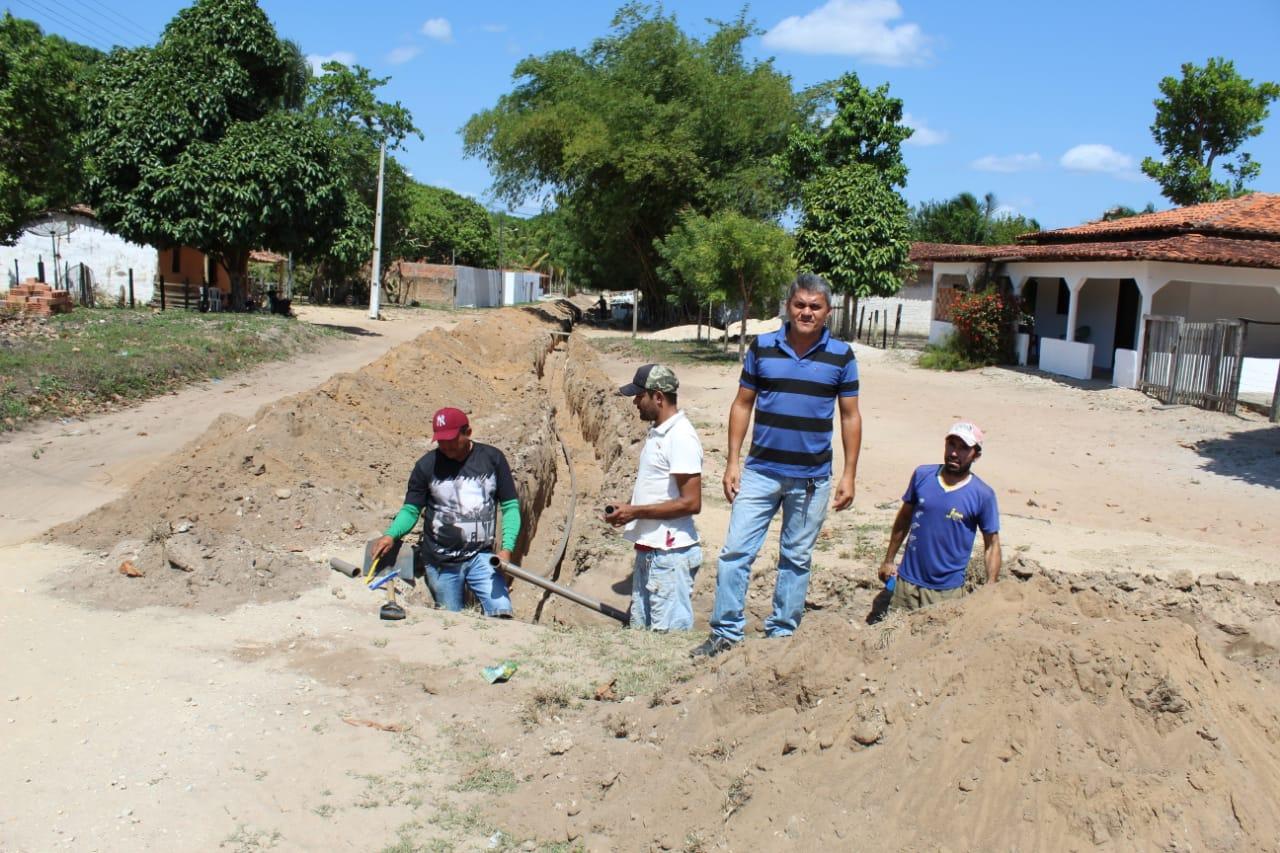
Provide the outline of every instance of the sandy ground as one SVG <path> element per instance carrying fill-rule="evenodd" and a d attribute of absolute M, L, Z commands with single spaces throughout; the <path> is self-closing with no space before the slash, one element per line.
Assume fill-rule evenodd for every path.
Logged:
<path fill-rule="evenodd" d="M 457 317 L 408 311 L 324 355 L 199 388 L 73 426 L 51 425 L 0 444 L 6 471 L 0 538 L 0 641 L 6 650 L 0 704 L 0 850 L 515 849 L 793 849 L 852 845 L 866 849 L 1067 849 L 1100 844 L 1122 849 L 1275 849 L 1276 826 L 1265 795 L 1278 785 L 1279 587 L 1253 587 L 1239 579 L 1280 581 L 1280 538 L 1273 527 L 1280 479 L 1280 430 L 1258 419 L 1160 407 L 1132 392 L 995 369 L 957 376 L 917 370 L 901 355 L 859 348 L 866 427 L 855 509 L 831 517 L 815 558 L 813 612 L 793 642 L 753 645 L 722 663 L 690 669 L 681 659 L 695 638 L 621 634 L 584 610 L 552 604 L 543 618 L 587 627 L 555 628 L 432 612 L 415 591 L 405 623 L 378 622 L 375 597 L 325 568 L 295 597 L 212 611 L 197 597 L 127 611 L 67 600 L 67 577 L 100 569 L 102 554 L 32 539 L 42 531 L 141 487 L 224 412 L 241 416 L 370 361 L 395 343 Z M 1007 563 L 1041 564 L 1088 580 L 1001 584 L 968 605 L 874 629 L 861 628 L 887 523 L 913 466 L 937 459 L 947 424 L 964 416 L 984 425 L 989 444 L 976 469 L 1000 495 Z M 575 537 L 559 579 L 620 606 L 626 601 L 628 552 L 592 509 L 627 492 L 638 432 L 625 403 L 581 395 L 593 385 L 628 381 L 636 364 L 612 356 L 581 373 L 563 348 L 549 354 L 539 376 L 577 469 Z M 729 508 L 720 495 L 725 415 L 737 385 L 732 366 L 680 364 L 681 399 L 708 450 L 701 528 L 708 558 L 697 585 L 696 610 L 705 621 Z M 526 566 L 551 558 L 571 497 L 561 486 L 545 503 Z M 752 631 L 767 608 L 774 540 L 763 549 L 751 598 Z M 367 497 L 394 510 L 416 444 Z M 478 669 L 508 658 L 522 667 L 510 684 L 487 686 Z M 911 817 L 910 832 L 849 836 L 870 821 Z M 416 361 L 412 352 L 375 370 L 374 392 Z M 323 556 L 357 557 L 360 535 L 326 540 Z M 516 605 L 527 616 L 541 598 L 521 587 Z M 509 385 L 517 370 L 491 360 L 495 380 Z M 354 311 L 319 320 L 360 327 Z M 499 412 L 479 422 L 497 432 L 506 421 Z M 359 383 L 338 384 L 330 396 L 361 391 Z"/>

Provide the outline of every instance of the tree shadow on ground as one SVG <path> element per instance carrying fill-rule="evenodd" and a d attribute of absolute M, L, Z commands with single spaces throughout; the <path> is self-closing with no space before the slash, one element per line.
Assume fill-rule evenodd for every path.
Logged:
<path fill-rule="evenodd" d="M 356 336 L 371 336 L 378 337 L 382 336 L 380 333 L 359 327 L 325 323 L 315 323 L 316 326 L 333 330 L 346 334 Z"/>
<path fill-rule="evenodd" d="M 1280 425 L 1261 429 L 1237 432 L 1223 437 L 1203 440 L 1196 443 L 1195 449 L 1205 460 L 1202 470 L 1252 484 L 1265 486 L 1274 489 L 1280 489 Z"/>

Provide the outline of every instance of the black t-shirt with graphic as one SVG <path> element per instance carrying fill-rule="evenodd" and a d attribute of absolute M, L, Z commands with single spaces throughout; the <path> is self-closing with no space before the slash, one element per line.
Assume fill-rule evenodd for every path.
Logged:
<path fill-rule="evenodd" d="M 500 450 L 486 444 L 474 443 L 465 461 L 458 462 L 433 449 L 418 460 L 410 477 L 404 503 L 424 508 L 423 546 L 428 560 L 434 565 L 462 563 L 481 552 L 494 550 L 497 504 L 518 498 L 509 464 Z"/>

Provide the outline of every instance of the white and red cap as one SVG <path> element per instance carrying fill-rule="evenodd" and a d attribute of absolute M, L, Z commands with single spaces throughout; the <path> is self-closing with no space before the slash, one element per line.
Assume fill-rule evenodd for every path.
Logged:
<path fill-rule="evenodd" d="M 984 432 L 975 424 L 968 421 L 963 421 L 955 423 L 951 426 L 947 434 L 948 437 L 955 436 L 961 439 L 968 447 L 981 447 L 984 440 Z"/>
<path fill-rule="evenodd" d="M 446 407 L 437 411 L 433 417 L 433 437 L 435 441 L 450 440 L 456 438 L 461 430 L 469 426 L 468 416 L 458 408 Z"/>

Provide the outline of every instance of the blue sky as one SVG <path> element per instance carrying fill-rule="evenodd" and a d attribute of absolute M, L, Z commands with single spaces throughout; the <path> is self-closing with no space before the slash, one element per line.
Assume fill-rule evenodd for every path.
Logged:
<path fill-rule="evenodd" d="M 1115 204 L 1170 206 L 1137 168 L 1143 156 L 1158 154 L 1149 132 L 1160 77 L 1178 74 L 1181 63 L 1221 56 L 1234 60 L 1240 73 L 1255 80 L 1280 79 L 1275 45 L 1280 37 L 1280 3 L 1275 0 L 1163 0 L 1081 0 L 1071 3 L 895 0 L 768 0 L 747 7 L 764 34 L 748 42 L 749 56 L 771 58 L 798 88 L 855 70 L 868 86 L 888 82 L 918 131 L 905 150 L 910 173 L 905 195 L 912 204 L 964 192 L 994 192 L 1006 208 L 1037 218 L 1047 228 L 1079 224 Z M 511 87 L 511 70 L 520 58 L 564 48 L 582 48 L 607 31 L 616 5 L 497 0 L 489 3 L 337 2 L 333 0 L 260 0 L 281 35 L 298 41 L 309 56 L 358 63 L 391 80 L 382 93 L 410 108 L 426 139 L 412 139 L 398 156 L 416 179 L 478 197 L 489 205 L 489 174 L 483 164 L 463 157 L 458 130 L 472 113 L 490 106 Z M 46 30 L 97 46 L 150 44 L 184 3 L 171 0 L 1 0 L 15 15 L 39 21 Z M 1262 135 L 1245 146 L 1264 167 L 1255 189 L 1280 192 L 1280 121 L 1274 108 Z M 731 19 L 744 7 L 731 0 L 668 3 L 688 32 L 706 34 L 709 19 Z M 516 212 L 536 213 L 537 200 L 531 200 Z"/>

